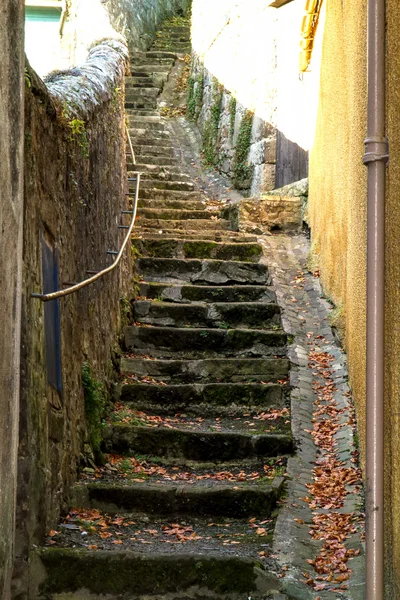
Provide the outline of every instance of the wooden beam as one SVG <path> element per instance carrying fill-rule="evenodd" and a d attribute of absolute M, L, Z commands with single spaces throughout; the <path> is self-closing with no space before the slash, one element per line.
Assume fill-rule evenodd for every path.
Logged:
<path fill-rule="evenodd" d="M 274 0 L 270 5 L 269 3 L 269 7 L 272 7 L 279 8 L 293 1 L 294 0 Z"/>

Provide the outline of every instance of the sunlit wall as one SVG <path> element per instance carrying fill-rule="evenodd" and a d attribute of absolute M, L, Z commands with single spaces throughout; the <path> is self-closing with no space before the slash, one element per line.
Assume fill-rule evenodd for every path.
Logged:
<path fill-rule="evenodd" d="M 60 21 L 62 10 L 62 4 L 61 0 L 27 0 L 25 11 L 25 48 L 26 54 L 30 63 L 37 73 L 42 77 L 54 69 L 58 69 L 63 67 L 65 62 L 61 52 L 59 31 L 60 27 Z"/>

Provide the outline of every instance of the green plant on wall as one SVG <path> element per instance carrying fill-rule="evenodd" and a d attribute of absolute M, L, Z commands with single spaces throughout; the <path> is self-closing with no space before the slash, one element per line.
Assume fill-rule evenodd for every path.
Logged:
<path fill-rule="evenodd" d="M 190 76 L 188 82 L 188 89 L 187 104 L 186 115 L 189 120 L 193 121 L 197 121 L 200 114 L 203 102 L 204 86 L 204 76 L 202 72 L 197 78 Z"/>
<path fill-rule="evenodd" d="M 233 178 L 234 184 L 237 189 L 244 190 L 251 188 L 251 181 L 253 176 L 254 166 L 249 165 L 247 161 L 250 149 L 253 120 L 253 112 L 249 111 L 245 111 L 240 126 L 237 140 L 235 148 L 235 152 L 233 160 Z"/>
<path fill-rule="evenodd" d="M 103 384 L 95 378 L 91 367 L 88 363 L 84 363 L 82 367 L 82 383 L 84 391 L 85 413 L 90 442 L 95 455 L 100 453 L 100 446 L 102 439 L 103 418 L 105 409 L 106 400 L 106 396 Z"/>
<path fill-rule="evenodd" d="M 229 131 L 231 140 L 233 138 L 234 134 L 236 116 L 237 102 L 236 97 L 232 96 L 229 103 L 230 126 L 230 130 Z"/>
<path fill-rule="evenodd" d="M 219 125 L 221 113 L 221 108 L 223 92 L 223 88 L 214 77 L 213 85 L 212 103 L 209 116 L 204 125 L 203 138 L 203 154 L 206 164 L 213 166 L 217 165 L 218 161 L 218 143 Z"/>

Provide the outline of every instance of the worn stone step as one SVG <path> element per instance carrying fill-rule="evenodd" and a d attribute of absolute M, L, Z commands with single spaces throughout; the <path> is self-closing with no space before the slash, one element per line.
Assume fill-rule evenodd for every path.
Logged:
<path fill-rule="evenodd" d="M 182 172 L 182 167 L 175 158 L 175 166 L 171 167 L 168 167 L 164 164 L 159 165 L 155 164 L 147 164 L 138 161 L 136 165 L 135 164 L 135 169 L 140 171 L 148 176 L 156 177 L 159 176 L 163 178 L 168 177 L 175 177 L 180 176 L 182 180 L 187 180 L 191 177 L 186 173 Z M 204 206 L 201 208 L 205 208 Z M 129 172 L 129 166 L 128 169 Z"/>
<path fill-rule="evenodd" d="M 168 77 L 170 69 L 173 64 L 170 60 L 164 61 L 154 64 L 154 59 L 149 59 L 145 62 L 132 64 L 131 66 L 131 70 L 136 70 L 150 75 L 159 74 L 157 75 Z"/>
<path fill-rule="evenodd" d="M 204 229 L 198 231 L 186 228 L 182 231 L 170 229 L 170 230 L 165 227 L 159 230 L 149 229 L 142 226 L 138 224 L 135 228 L 135 234 L 154 239 L 165 239 L 169 238 L 190 241 L 203 241 L 205 240 L 218 242 L 241 243 L 257 242 L 258 237 L 254 235 L 250 235 L 246 233 L 229 230 L 218 230 L 220 231 Z M 199 193 L 199 198 L 203 197 Z"/>
<path fill-rule="evenodd" d="M 110 514 L 117 514 L 121 512 L 127 512 L 131 514 L 143 513 L 149 515 L 176 517 L 195 515 L 199 517 L 222 517 L 242 519 L 248 517 L 261 517 L 265 519 L 269 518 L 282 494 L 284 486 L 284 478 L 277 478 L 271 482 L 252 486 L 237 484 L 186 485 L 169 483 L 153 484 L 132 483 L 128 485 L 94 483 L 77 485 L 74 489 L 72 499 L 73 506 L 89 509 L 97 509 Z"/>
<path fill-rule="evenodd" d="M 176 221 L 179 220 L 187 220 L 191 219 L 198 220 L 198 219 L 205 220 L 211 219 L 212 213 L 206 210 L 185 210 L 161 208 L 143 208 L 140 212 L 141 218 L 147 219 L 170 220 Z M 173 183 L 178 183 L 178 182 L 170 182 Z M 179 185 L 183 183 L 179 182 Z"/>
<path fill-rule="evenodd" d="M 139 275 L 147 281 L 172 282 L 170 283 L 187 282 L 194 283 L 198 285 L 232 285 L 236 284 L 261 285 L 270 285 L 270 279 L 267 265 L 257 263 L 213 260 L 156 258 L 144 258 L 136 260 L 136 268 Z"/>
<path fill-rule="evenodd" d="M 133 100 L 125 100 L 125 109 L 153 109 L 157 108 L 157 99 L 153 98 L 145 97 L 144 96 Z"/>
<path fill-rule="evenodd" d="M 172 156 L 157 156 L 145 155 L 141 154 L 137 156 L 137 164 L 143 167 L 147 168 L 151 165 L 158 166 L 162 168 L 179 165 L 180 161 L 176 157 Z M 132 170 L 132 164 L 127 160 L 127 168 Z"/>
<path fill-rule="evenodd" d="M 171 141 L 171 133 L 167 130 L 154 132 L 143 130 L 137 130 L 130 135 L 132 143 L 134 147 L 145 145 L 152 146 L 162 145 L 160 146 L 168 145 L 173 148 Z"/>
<path fill-rule="evenodd" d="M 230 329 L 222 330 L 218 329 L 202 328 L 147 327 L 129 326 L 125 329 L 125 346 L 128 350 L 145 352 L 154 357 L 178 357 L 184 354 L 188 358 L 199 358 L 203 356 L 250 356 L 259 357 L 279 355 L 283 356 L 286 350 L 286 334 L 282 331 L 266 331 L 254 329 Z"/>
<path fill-rule="evenodd" d="M 137 300 L 133 306 L 133 314 L 135 322 L 154 326 L 173 327 L 210 328 L 240 328 L 265 330 L 281 328 L 281 314 L 280 307 L 276 304 L 243 302 L 239 303 L 204 303 L 194 302 L 186 304 L 173 304 L 156 300 Z"/>
<path fill-rule="evenodd" d="M 175 153 L 173 148 L 171 145 L 167 145 L 166 143 L 158 145 L 147 144 L 143 143 L 145 144 L 140 144 L 136 145 L 134 149 L 137 156 L 153 156 L 157 157 L 158 156 L 162 157 L 175 158 Z"/>
<path fill-rule="evenodd" d="M 201 231 L 206 228 L 212 230 L 229 230 L 231 225 L 230 222 L 222 219 L 216 221 L 199 219 L 195 220 L 176 220 L 150 219 L 140 218 L 140 224 L 147 228 L 153 228 L 160 231 L 164 227 L 172 230 L 174 229 L 185 230 L 186 228 Z M 141 190 L 141 195 L 148 197 L 154 197 L 159 198 L 160 196 L 156 194 L 154 190 L 146 196 Z M 168 190 L 161 190 L 166 191 L 166 195 L 162 197 L 168 197 L 173 191 Z M 146 190 L 142 191 L 146 193 Z"/>
<path fill-rule="evenodd" d="M 126 78 L 126 85 L 125 89 L 126 91 L 142 87 L 146 88 L 155 87 L 154 81 L 152 79 L 148 74 L 144 73 L 144 76 L 138 77 L 139 76 L 134 77 Z"/>
<path fill-rule="evenodd" d="M 174 284 L 141 282 L 139 285 L 139 292 L 140 296 L 148 299 L 157 299 L 161 301 L 178 303 L 195 302 L 223 302 L 227 303 L 232 302 L 269 302 L 276 303 L 276 293 L 272 287 L 263 285 L 257 286 L 246 285 L 226 286 L 219 287 L 214 286 L 178 285 Z"/>
<path fill-rule="evenodd" d="M 127 455 L 138 453 L 173 458 L 183 458 L 194 461 L 213 461 L 218 462 L 259 457 L 271 457 L 290 454 L 293 449 L 292 437 L 287 434 L 261 434 L 255 435 L 240 432 L 216 431 L 211 432 L 187 430 L 183 428 L 151 427 L 117 423 L 104 429 L 104 442 L 106 450 Z"/>
<path fill-rule="evenodd" d="M 131 88 L 126 89 L 125 98 L 127 102 L 131 101 L 135 99 L 144 97 L 153 98 L 157 98 L 159 94 L 160 90 L 152 86 L 149 87 Z"/>
<path fill-rule="evenodd" d="M 196 543 L 175 546 L 165 543 L 165 550 L 149 545 L 138 544 L 135 551 L 120 550 L 116 545 L 113 549 L 92 551 L 87 549 L 67 548 L 46 548 L 32 552 L 31 559 L 42 574 L 42 581 L 37 596 L 38 600 L 56 600 L 68 596 L 68 600 L 83 600 L 84 596 L 96 600 L 102 598 L 140 600 L 140 596 L 157 600 L 161 597 L 170 597 L 176 600 L 188 600 L 193 597 L 199 600 L 242 600 L 250 595 L 253 600 L 265 599 L 265 589 L 276 589 L 277 585 L 273 576 L 263 569 L 263 562 L 257 555 L 256 549 L 259 545 L 255 539 L 252 543 L 253 549 L 251 558 L 225 547 L 220 551 L 216 542 L 210 551 L 210 540 L 200 540 Z M 214 530 L 208 533 L 213 536 Z"/>
<path fill-rule="evenodd" d="M 167 200 L 157 200 L 139 199 L 139 207 L 147 208 L 151 209 L 158 208 L 172 209 L 185 210 L 204 210 L 206 206 L 205 201 L 197 200 L 181 200 L 177 199 Z M 139 171 L 141 171 L 141 166 L 139 164 L 134 167 Z M 151 239 L 159 239 L 158 237 Z"/>
<path fill-rule="evenodd" d="M 192 183 L 190 176 L 182 172 L 178 166 L 176 169 L 172 168 L 164 168 L 158 172 L 153 172 L 151 169 L 145 170 L 142 169 L 140 164 L 135 166 L 135 171 L 142 171 L 142 176 L 141 181 L 153 181 L 180 182 L 185 182 Z M 130 177 L 129 170 L 128 172 L 128 177 Z"/>
<path fill-rule="evenodd" d="M 171 182 L 160 179 L 156 179 L 146 180 L 146 179 L 141 182 L 140 190 L 147 189 L 172 190 L 177 191 L 185 191 L 189 192 L 194 191 L 195 187 L 193 183 L 188 181 L 175 181 Z"/>
<path fill-rule="evenodd" d="M 159 113 L 157 109 L 127 109 L 126 112 L 129 121 L 131 118 L 135 118 L 146 116 L 153 116 L 160 117 Z"/>
<path fill-rule="evenodd" d="M 194 191 L 185 191 L 173 190 L 159 189 L 151 187 L 147 188 L 148 187 L 142 188 L 142 185 L 140 188 L 140 197 L 144 199 L 164 200 L 165 199 L 170 200 L 177 199 L 186 200 L 184 199 L 196 200 L 201 198 L 201 193 Z M 173 230 L 177 227 L 176 222 L 164 221 L 162 225 L 164 229 L 169 229 Z M 154 223 L 148 220 L 149 225 L 145 225 L 143 221 L 139 222 L 141 227 L 154 227 Z M 222 220 L 220 221 L 224 223 L 228 223 L 228 221 Z M 133 185 L 130 190 L 134 191 Z M 182 222 L 178 222 L 179 226 Z M 167 227 L 169 223 L 171 227 Z M 204 226 L 203 221 L 202 224 Z"/>
<path fill-rule="evenodd" d="M 181 29 L 169 27 L 168 28 L 164 28 L 158 32 L 156 40 L 168 39 L 186 42 L 190 41 L 190 28 L 183 29 L 185 28 L 179 28 Z"/>
<path fill-rule="evenodd" d="M 129 126 L 129 130 L 130 136 L 136 138 L 142 135 L 146 134 L 150 134 L 154 137 L 163 137 L 158 134 L 167 134 L 167 138 L 171 136 L 170 132 L 166 128 L 165 124 L 161 121 L 145 121 L 143 117 L 143 119 L 137 120 L 130 119 Z M 153 119 L 155 117 L 146 117 L 149 119 Z"/>
<path fill-rule="evenodd" d="M 168 360 L 123 356 L 121 360 L 121 372 L 128 375 L 134 375 L 140 378 L 149 377 L 157 381 L 179 383 L 208 382 L 277 382 L 285 380 L 288 376 L 290 365 L 288 358 L 230 358 L 218 357 L 211 359 L 187 360 Z"/>
<path fill-rule="evenodd" d="M 150 58 L 155 59 L 156 64 L 161 60 L 174 61 L 177 57 L 176 53 L 174 53 L 167 51 L 156 51 L 150 50 L 145 52 L 139 51 L 134 51 L 130 53 L 131 62 L 137 62 L 146 59 Z"/>
<path fill-rule="evenodd" d="M 206 405 L 212 407 L 229 407 L 233 405 L 244 406 L 278 407 L 283 405 L 283 394 L 281 385 L 274 383 L 263 384 L 259 383 L 224 383 L 196 384 L 160 385 L 145 383 L 127 383 L 122 386 L 121 395 L 121 403 L 133 403 L 138 410 L 142 410 L 142 406 L 147 408 L 153 406 L 161 407 L 168 413 L 173 413 L 190 411 L 192 406 L 202 406 L 206 410 Z"/>
<path fill-rule="evenodd" d="M 133 238 L 132 243 L 142 256 L 154 257 L 161 256 L 165 258 L 185 258 L 214 259 L 238 261 L 257 262 L 262 254 L 262 246 L 257 243 L 239 243 L 218 242 L 203 240 L 196 240 L 188 241 L 177 239 L 158 239 L 151 238 L 141 239 Z M 140 212 L 144 217 L 146 213 Z M 188 210 L 187 214 L 192 214 Z"/>
<path fill-rule="evenodd" d="M 152 47 L 155 50 L 173 50 L 177 53 L 191 53 L 191 44 L 186 41 L 181 41 L 164 39 L 160 39 L 155 42 Z"/>

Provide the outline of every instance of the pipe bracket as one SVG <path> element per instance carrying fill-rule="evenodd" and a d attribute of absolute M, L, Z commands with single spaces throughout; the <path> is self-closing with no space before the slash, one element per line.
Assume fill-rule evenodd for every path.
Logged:
<path fill-rule="evenodd" d="M 388 163 L 390 155 L 389 152 L 389 143 L 388 138 L 384 137 L 370 137 L 365 140 L 365 153 L 363 157 L 363 163 L 367 165 L 373 162 L 384 161 L 382 162 Z"/>

